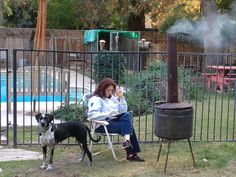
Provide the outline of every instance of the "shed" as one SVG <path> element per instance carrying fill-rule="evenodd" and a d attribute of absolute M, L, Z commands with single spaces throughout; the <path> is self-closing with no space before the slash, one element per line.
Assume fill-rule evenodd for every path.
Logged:
<path fill-rule="evenodd" d="M 110 51 L 138 51 L 139 49 L 138 42 L 140 39 L 140 32 L 136 31 L 124 31 L 114 30 L 98 29 L 95 29 L 91 30 L 85 30 L 84 33 L 84 43 L 86 47 L 85 51 L 98 51 L 99 49 L 99 40 L 104 40 L 106 41 L 105 50 Z"/>

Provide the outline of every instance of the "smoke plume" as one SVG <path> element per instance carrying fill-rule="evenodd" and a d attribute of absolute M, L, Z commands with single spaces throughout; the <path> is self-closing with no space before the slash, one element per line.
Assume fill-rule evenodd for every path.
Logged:
<path fill-rule="evenodd" d="M 236 15 L 235 17 L 236 11 L 236 2 L 233 2 L 231 6 L 231 10 L 226 14 L 212 14 L 213 20 L 209 21 L 204 17 L 202 17 L 199 21 L 193 22 L 190 21 L 185 19 L 182 19 L 176 22 L 168 31 L 168 33 L 187 33 L 193 39 L 198 41 L 198 42 L 206 47 L 222 48 L 228 39 L 236 38 L 236 20 L 235 22 Z M 207 39 L 208 41 L 206 42 L 203 41 Z M 208 44 L 212 46 L 207 46 Z M 186 38 L 189 39 L 189 37 Z"/>

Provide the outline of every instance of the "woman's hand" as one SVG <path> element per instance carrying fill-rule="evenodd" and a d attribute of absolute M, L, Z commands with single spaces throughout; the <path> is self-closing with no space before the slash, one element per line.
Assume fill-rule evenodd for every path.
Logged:
<path fill-rule="evenodd" d="M 123 97 L 123 93 L 120 89 L 116 89 L 115 96 L 119 98 L 122 98 Z"/>

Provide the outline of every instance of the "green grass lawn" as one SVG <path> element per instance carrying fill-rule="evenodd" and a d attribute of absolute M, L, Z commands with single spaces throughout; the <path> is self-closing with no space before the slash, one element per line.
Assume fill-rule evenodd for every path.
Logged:
<path fill-rule="evenodd" d="M 56 148 L 54 157 L 54 169 L 49 172 L 39 169 L 42 162 L 41 160 L 18 161 L 0 162 L 0 167 L 2 170 L 0 176 L 4 177 L 23 176 L 38 177 L 42 176 L 47 177 L 57 176 L 62 177 L 124 177 L 122 176 L 138 177 L 149 176 L 147 177 L 162 176 L 171 176 L 210 177 L 220 177 L 225 176 L 230 177 L 235 175 L 236 163 L 236 148 L 235 143 L 192 143 L 192 145 L 196 161 L 196 165 L 194 168 L 187 141 L 177 141 L 171 144 L 171 145 L 166 174 L 163 173 L 164 167 L 167 144 L 164 144 L 159 162 L 157 162 L 157 155 L 159 147 L 159 143 L 141 144 L 142 151 L 139 155 L 146 160 L 144 163 L 130 162 L 125 160 L 121 162 L 115 161 L 112 156 L 110 151 L 93 157 L 93 166 L 88 166 L 88 157 L 85 158 L 84 162 L 78 162 L 78 158 L 79 148 L 76 146 L 70 146 L 58 145 Z M 36 151 L 41 151 L 40 146 L 20 146 L 20 148 L 24 148 Z M 119 157 L 124 157 L 124 151 L 120 149 L 121 145 L 116 145 L 116 149 Z M 98 145 L 94 147 L 99 150 L 102 145 Z"/>
<path fill-rule="evenodd" d="M 228 95 L 226 94 L 220 94 L 218 93 L 217 95 L 213 94 L 206 94 L 202 100 L 200 101 L 192 101 L 192 105 L 194 106 L 194 110 L 196 114 L 194 116 L 194 124 L 193 137 L 195 140 L 204 141 L 221 141 L 234 140 L 235 138 L 235 101 L 233 97 L 228 97 Z"/>

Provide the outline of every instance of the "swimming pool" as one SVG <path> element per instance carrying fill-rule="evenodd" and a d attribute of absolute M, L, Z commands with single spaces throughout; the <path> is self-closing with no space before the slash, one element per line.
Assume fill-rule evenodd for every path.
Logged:
<path fill-rule="evenodd" d="M 39 96 L 36 96 L 36 101 L 39 102 L 48 102 L 52 101 L 57 102 L 65 101 L 65 93 L 62 92 L 61 94 L 53 95 L 40 94 Z M 69 91 L 69 101 L 79 101 L 83 97 L 83 93 L 89 93 L 89 89 L 88 88 L 84 88 L 84 89 L 80 87 L 74 88 L 76 87 L 72 87 Z M 1 78 L 0 87 L 1 94 L 0 95 L 0 101 L 3 102 L 7 102 L 7 91 L 6 86 L 7 82 L 6 79 L 6 75 L 1 74 L 0 77 Z M 29 94 L 21 95 L 17 95 L 17 102 L 30 102 L 34 100 L 34 96 L 28 93 Z M 25 84 L 25 88 L 27 88 L 28 81 L 26 80 L 24 84 Z M 22 89 L 23 87 L 23 80 L 20 81 L 21 87 Z M 52 83 L 48 83 L 51 84 L 51 88 L 53 88 L 53 81 Z M 11 85 L 13 85 L 13 80 L 11 80 Z M 11 101 L 13 101 L 13 96 L 11 96 Z M 44 83 L 43 81 L 42 83 Z M 43 85 L 42 86 L 43 88 Z"/>

